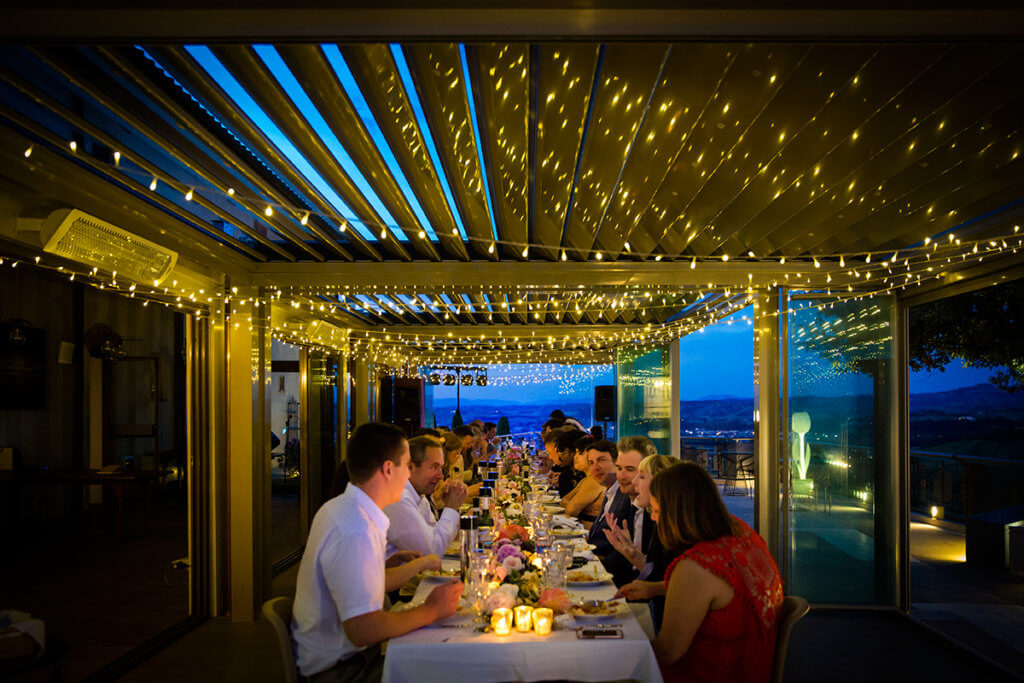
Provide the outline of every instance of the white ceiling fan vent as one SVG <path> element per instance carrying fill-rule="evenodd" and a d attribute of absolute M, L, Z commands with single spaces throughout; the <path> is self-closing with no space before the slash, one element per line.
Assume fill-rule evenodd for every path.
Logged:
<path fill-rule="evenodd" d="M 177 253 L 76 209 L 60 209 L 52 213 L 43 221 L 40 233 L 44 251 L 81 263 L 107 271 L 140 283 L 159 284 L 174 268 L 177 258 Z"/>

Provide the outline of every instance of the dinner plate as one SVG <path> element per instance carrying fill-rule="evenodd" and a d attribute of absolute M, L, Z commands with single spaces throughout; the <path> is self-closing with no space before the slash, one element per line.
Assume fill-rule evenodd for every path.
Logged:
<path fill-rule="evenodd" d="M 559 537 L 585 537 L 588 532 L 584 529 L 575 529 L 557 528 L 552 530 L 552 535 Z"/>
<path fill-rule="evenodd" d="M 564 508 L 559 505 L 543 505 L 542 510 L 546 512 L 554 514 L 559 514 L 564 512 Z"/>
<path fill-rule="evenodd" d="M 433 583 L 445 583 L 453 579 L 459 579 L 459 572 L 457 571 L 453 574 L 427 574 L 422 577 L 422 581 Z"/>
<path fill-rule="evenodd" d="M 630 608 L 623 602 L 614 602 L 609 605 L 615 610 L 604 613 L 588 613 L 582 610 L 582 606 L 575 605 L 569 609 L 569 614 L 578 622 L 590 622 L 597 623 L 612 619 L 621 618 Z"/>
<path fill-rule="evenodd" d="M 586 587 L 593 587 L 605 584 L 611 582 L 612 578 L 612 574 L 598 574 L 598 578 L 594 579 L 592 573 L 581 570 L 576 570 L 576 572 L 569 572 L 570 577 L 577 572 L 581 572 L 589 577 L 587 580 L 575 581 L 568 577 L 565 584 L 569 587 L 581 588 Z"/>

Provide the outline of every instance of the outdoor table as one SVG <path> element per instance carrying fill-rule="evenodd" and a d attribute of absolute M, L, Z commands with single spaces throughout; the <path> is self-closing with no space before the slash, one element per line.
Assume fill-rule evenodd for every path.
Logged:
<path fill-rule="evenodd" d="M 650 642 L 631 610 L 622 615 L 607 618 L 608 623 L 622 624 L 623 639 L 578 639 L 575 630 L 553 630 L 549 636 L 514 632 L 506 636 L 478 632 L 473 628 L 461 628 L 428 626 L 391 640 L 387 646 L 383 679 L 384 683 L 399 683 L 454 679 L 477 682 L 558 680 L 599 681 L 630 679 L 660 683 L 662 679 Z M 612 583 L 606 583 L 594 587 L 572 588 L 568 590 L 574 601 L 613 598 L 616 589 Z M 437 583 L 422 580 L 413 598 L 414 603 L 421 603 Z M 443 563 L 446 568 L 459 566 L 446 558 Z"/>

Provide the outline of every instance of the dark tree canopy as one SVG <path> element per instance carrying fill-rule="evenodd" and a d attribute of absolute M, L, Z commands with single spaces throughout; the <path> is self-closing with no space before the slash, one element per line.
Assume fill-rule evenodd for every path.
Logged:
<path fill-rule="evenodd" d="M 946 365 L 955 359 L 972 368 L 994 369 L 990 382 L 1006 392 L 1024 392 L 1024 280 L 1018 280 L 916 307 L 910 311 L 910 330 L 909 339 L 910 367 L 914 370 L 944 370 Z"/>
<path fill-rule="evenodd" d="M 497 425 L 496 435 L 505 435 L 510 434 L 510 425 L 507 416 L 501 416 Z"/>

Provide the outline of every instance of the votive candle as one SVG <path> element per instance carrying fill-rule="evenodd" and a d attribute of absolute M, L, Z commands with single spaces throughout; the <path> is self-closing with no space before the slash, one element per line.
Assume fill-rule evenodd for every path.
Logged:
<path fill-rule="evenodd" d="M 553 622 L 553 611 L 549 608 L 535 608 L 532 614 L 534 632 L 539 635 L 550 635 Z"/>
<path fill-rule="evenodd" d="M 527 605 L 521 605 L 514 608 L 515 620 L 515 625 L 518 632 L 525 633 L 531 631 L 531 619 L 533 610 L 534 609 Z"/>
<path fill-rule="evenodd" d="M 512 627 L 513 614 L 511 609 L 507 608 L 497 608 L 492 614 L 491 621 L 491 625 L 496 635 L 503 636 L 510 634 Z"/>

